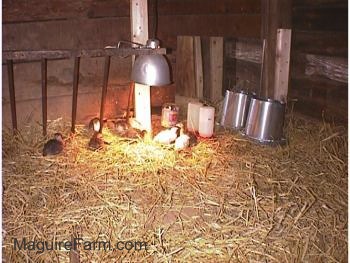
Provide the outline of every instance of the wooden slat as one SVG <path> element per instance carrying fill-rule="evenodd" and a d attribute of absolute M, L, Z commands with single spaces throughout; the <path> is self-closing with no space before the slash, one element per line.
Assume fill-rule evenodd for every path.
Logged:
<path fill-rule="evenodd" d="M 211 84 L 211 77 L 210 56 L 210 37 L 201 37 L 202 50 L 203 68 L 203 94 L 205 99 L 210 100 Z"/>
<path fill-rule="evenodd" d="M 210 66 L 211 82 L 211 86 L 210 97 L 211 101 L 216 102 L 222 99 L 223 87 L 222 89 L 223 79 L 223 38 L 221 37 L 210 37 Z"/>
<path fill-rule="evenodd" d="M 43 131 L 43 135 L 46 136 L 47 132 L 47 59 L 42 59 L 41 64 L 41 72 L 42 90 L 42 119 Z"/>
<path fill-rule="evenodd" d="M 72 105 L 72 109 L 71 128 L 71 132 L 73 133 L 75 132 L 75 128 L 77 112 L 78 91 L 79 77 L 80 59 L 81 58 L 77 57 L 76 56 L 74 64 L 73 81 L 73 86 Z"/>
<path fill-rule="evenodd" d="M 7 63 L 8 74 L 9 90 L 9 94 L 11 110 L 12 125 L 13 131 L 16 131 L 17 129 L 17 120 L 16 103 L 15 88 L 14 79 L 14 75 L 13 64 L 12 60 L 8 60 Z"/>
<path fill-rule="evenodd" d="M 147 0 L 131 0 L 130 2 L 131 32 L 131 41 L 140 43 L 145 44 L 148 39 L 148 33 L 149 35 L 148 26 L 148 11 Z"/>
<path fill-rule="evenodd" d="M 131 80 L 129 87 L 129 93 L 127 105 L 126 118 L 126 122 L 129 123 L 130 113 L 131 109 L 134 109 L 134 89 L 135 83 L 132 81 Z"/>
<path fill-rule="evenodd" d="M 324 76 L 332 80 L 338 81 L 344 83 L 348 83 L 348 58 L 336 57 L 322 56 L 310 54 L 306 54 L 307 65 L 306 66 L 305 73 L 310 76 L 316 74 L 314 75 L 319 75 Z"/>
<path fill-rule="evenodd" d="M 203 65 L 202 54 L 201 41 L 200 37 L 196 36 L 194 38 L 194 58 L 195 70 L 196 90 L 196 97 L 200 99 L 204 98 L 203 97 Z"/>
<path fill-rule="evenodd" d="M 194 52 L 194 38 L 191 36 L 178 36 L 178 40 L 176 54 L 176 93 L 179 95 L 189 97 L 196 97 L 196 86 Z"/>
<path fill-rule="evenodd" d="M 291 29 L 278 29 L 277 32 L 276 56 L 275 70 L 274 93 L 274 99 L 282 101 L 287 102 L 288 89 L 289 85 L 289 69 L 290 61 L 291 39 Z"/>
<path fill-rule="evenodd" d="M 104 116 L 106 99 L 108 83 L 109 74 L 110 66 L 110 57 L 108 56 L 106 57 L 105 58 L 104 73 L 102 89 L 101 95 L 100 110 L 100 132 L 102 132 L 104 120 Z"/>
<path fill-rule="evenodd" d="M 4 59 L 9 59 L 17 61 L 31 61 L 40 60 L 44 58 L 49 59 L 59 59 L 75 57 L 93 57 L 116 56 L 120 56 L 122 57 L 134 55 L 164 54 L 166 53 L 166 48 L 154 49 L 156 50 L 150 49 L 119 48 L 108 48 L 106 49 L 82 50 L 50 50 L 28 51 L 3 51 L 2 55 Z"/>

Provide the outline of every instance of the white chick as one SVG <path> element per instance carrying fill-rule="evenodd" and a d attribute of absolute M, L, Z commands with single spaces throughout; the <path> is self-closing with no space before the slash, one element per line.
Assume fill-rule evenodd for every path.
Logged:
<path fill-rule="evenodd" d="M 186 148 L 190 146 L 190 140 L 191 140 L 190 136 L 184 133 L 184 127 L 182 123 L 181 122 L 178 126 L 180 130 L 180 135 L 175 141 L 174 149 L 177 150 L 181 150 Z"/>
<path fill-rule="evenodd" d="M 177 150 L 181 150 L 186 148 L 189 147 L 190 141 L 190 136 L 189 136 L 186 134 L 181 134 L 175 141 L 174 149 Z"/>
<path fill-rule="evenodd" d="M 170 144 L 174 142 L 178 136 L 178 127 L 173 127 L 170 129 L 162 131 L 155 136 L 153 140 L 158 143 L 163 144 Z"/>

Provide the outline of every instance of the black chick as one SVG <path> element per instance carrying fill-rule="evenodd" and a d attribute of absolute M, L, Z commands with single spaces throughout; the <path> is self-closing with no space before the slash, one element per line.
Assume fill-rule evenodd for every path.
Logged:
<path fill-rule="evenodd" d="M 103 148 L 105 144 L 105 142 L 102 137 L 102 134 L 98 132 L 95 132 L 90 140 L 88 144 L 89 149 L 94 150 L 99 150 Z"/>
<path fill-rule="evenodd" d="M 43 156 L 52 155 L 56 155 L 62 152 L 64 148 L 64 144 L 63 137 L 61 133 L 55 133 L 53 139 L 51 139 L 45 143 L 43 150 Z"/>

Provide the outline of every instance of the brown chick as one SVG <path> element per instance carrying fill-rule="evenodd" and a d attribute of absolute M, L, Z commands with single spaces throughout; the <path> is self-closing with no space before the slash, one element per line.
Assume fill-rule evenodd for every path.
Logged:
<path fill-rule="evenodd" d="M 88 148 L 95 151 L 104 148 L 105 144 L 105 142 L 102 137 L 102 134 L 98 132 L 95 132 L 90 140 L 88 144 Z"/>
<path fill-rule="evenodd" d="M 64 148 L 64 144 L 63 137 L 61 133 L 55 133 L 54 135 L 54 139 L 51 139 L 45 143 L 43 150 L 43 156 L 52 155 L 56 155 L 62 152 Z"/>

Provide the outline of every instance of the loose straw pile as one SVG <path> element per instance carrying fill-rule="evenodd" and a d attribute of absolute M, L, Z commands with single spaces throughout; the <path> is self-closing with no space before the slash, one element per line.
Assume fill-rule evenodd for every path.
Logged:
<path fill-rule="evenodd" d="M 299 117 L 289 117 L 286 131 L 289 141 L 288 146 L 272 148 L 255 144 L 234 133 L 222 130 L 213 140 L 202 140 L 195 147 L 181 152 L 140 139 L 128 140 L 114 135 L 106 128 L 103 138 L 111 144 L 97 153 L 87 149 L 90 133 L 82 126 L 78 127 L 76 135 L 69 137 L 69 126 L 60 120 L 49 123 L 50 135 L 58 131 L 68 136 L 64 153 L 55 157 L 41 157 L 41 151 L 44 143 L 39 126 L 22 129 L 20 135 L 13 136 L 7 131 L 3 131 L 3 181 L 4 185 L 3 204 L 3 254 L 6 262 L 69 262 L 69 251 L 13 251 L 13 238 L 46 241 L 67 241 L 74 235 L 90 241 L 105 240 L 115 243 L 119 241 L 146 241 L 149 249 L 138 251 L 89 251 L 79 248 L 81 262 L 193 262 L 301 262 L 344 262 L 347 258 L 347 132 L 345 128 L 318 122 Z"/>

